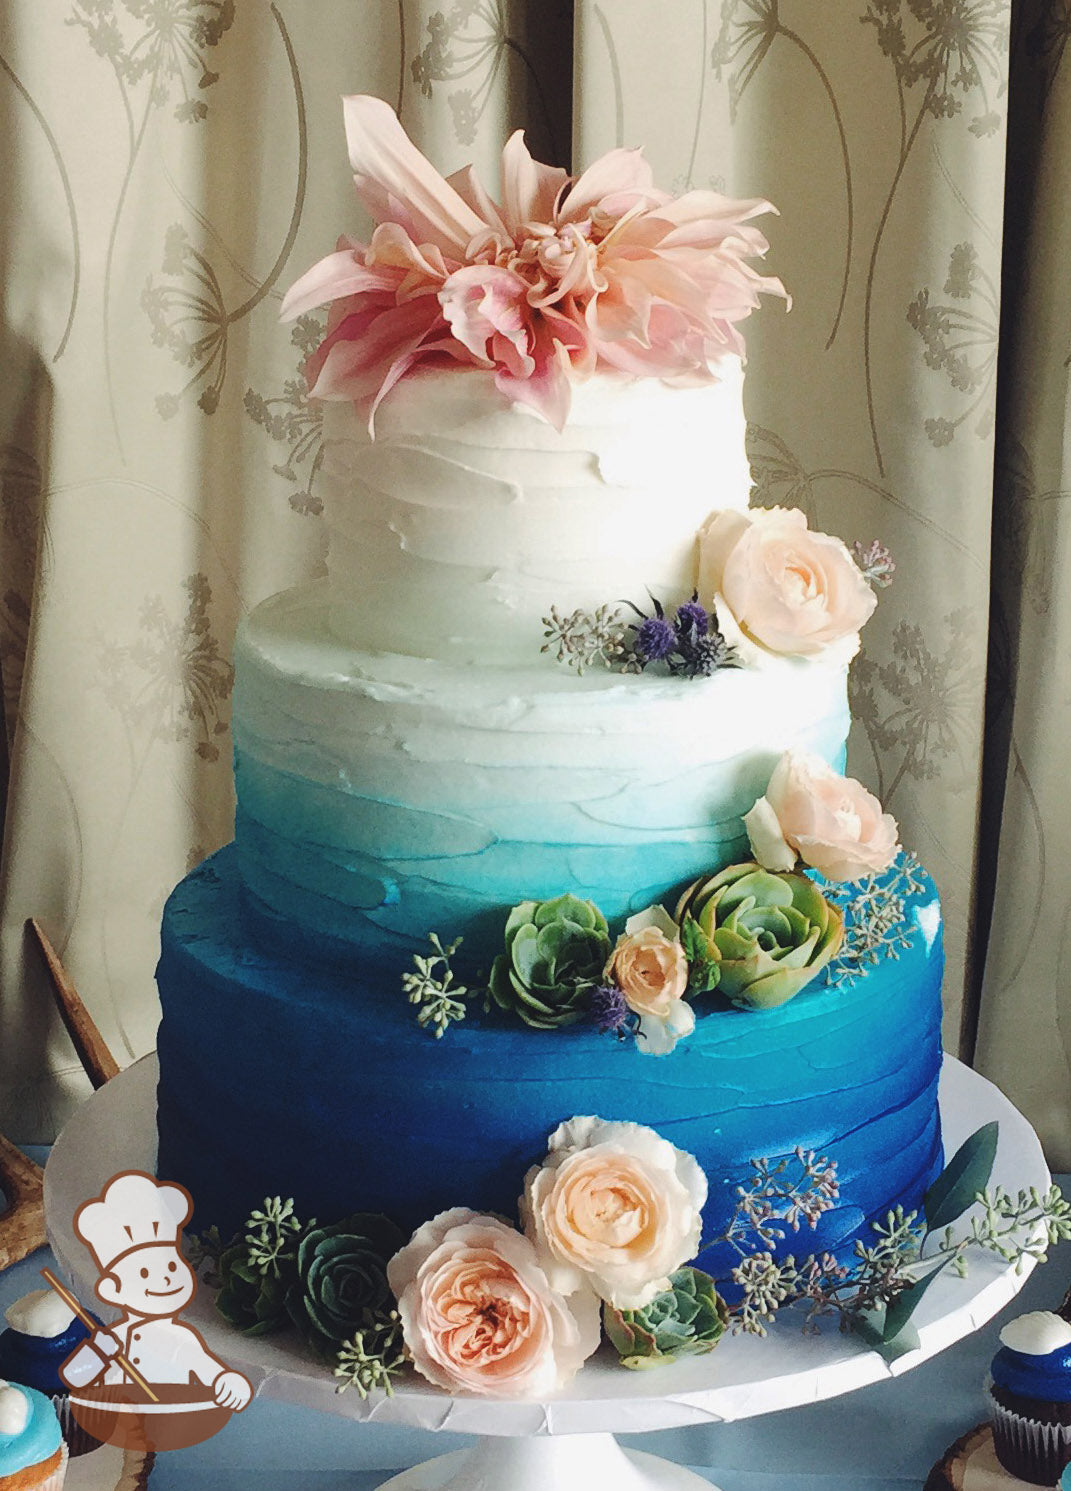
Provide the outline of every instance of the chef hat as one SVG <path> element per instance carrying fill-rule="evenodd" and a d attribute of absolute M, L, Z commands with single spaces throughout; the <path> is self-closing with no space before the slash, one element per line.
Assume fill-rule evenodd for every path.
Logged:
<path fill-rule="evenodd" d="M 162 1244 L 176 1245 L 182 1227 L 192 1212 L 191 1197 L 181 1186 L 158 1183 L 151 1175 L 139 1172 L 126 1172 L 112 1178 L 99 1197 L 83 1204 L 74 1215 L 74 1230 L 92 1253 L 101 1271 L 106 1272 L 125 1254 L 147 1245 Z"/>

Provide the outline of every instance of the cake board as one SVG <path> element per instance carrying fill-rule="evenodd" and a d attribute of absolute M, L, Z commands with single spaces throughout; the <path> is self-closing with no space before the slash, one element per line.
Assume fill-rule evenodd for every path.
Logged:
<path fill-rule="evenodd" d="M 708 1356 L 685 1359 L 648 1372 L 627 1372 L 604 1347 L 558 1397 L 542 1402 L 451 1396 L 412 1376 L 401 1379 L 392 1397 L 337 1393 L 331 1374 L 303 1357 L 285 1338 L 250 1339 L 230 1329 L 214 1313 L 209 1292 L 204 1289 L 184 1316 L 201 1330 L 210 1348 L 249 1376 L 259 1394 L 350 1418 L 480 1436 L 475 1448 L 431 1460 L 387 1482 L 382 1491 L 587 1491 L 611 1483 L 620 1491 L 710 1491 L 712 1483 L 655 1456 L 621 1450 L 612 1435 L 741 1419 L 828 1398 L 904 1373 L 981 1326 L 1017 1294 L 1034 1263 L 1027 1258 L 1018 1272 L 994 1255 L 975 1251 L 965 1280 L 948 1271 L 925 1294 L 915 1318 L 921 1346 L 892 1362 L 833 1328 L 804 1337 L 798 1314 L 788 1310 L 765 1338 L 733 1336 Z M 92 1301 L 95 1270 L 72 1228 L 74 1209 L 122 1169 L 154 1167 L 156 1061 L 147 1056 L 98 1091 L 68 1124 L 54 1146 L 45 1173 L 45 1201 L 50 1243 L 62 1270 L 83 1299 Z M 1001 1129 L 992 1182 L 1010 1191 L 1047 1187 L 1050 1179 L 1038 1139 L 1029 1125 L 992 1083 L 946 1056 L 939 1097 L 948 1154 L 983 1123 L 996 1119 Z"/>

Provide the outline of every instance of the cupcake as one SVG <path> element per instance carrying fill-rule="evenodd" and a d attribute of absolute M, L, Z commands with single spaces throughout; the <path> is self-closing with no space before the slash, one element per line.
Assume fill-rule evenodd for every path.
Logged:
<path fill-rule="evenodd" d="M 59 1367 L 88 1335 L 88 1330 L 56 1293 L 49 1289 L 31 1292 L 11 1305 L 4 1314 L 9 1328 L 0 1333 L 0 1379 L 31 1388 L 51 1398 L 71 1455 L 78 1455 L 98 1447 L 99 1442 L 88 1435 L 70 1415 L 67 1388 L 59 1374 Z"/>
<path fill-rule="evenodd" d="M 61 1491 L 65 1478 L 68 1455 L 55 1410 L 45 1395 L 32 1388 L 0 1381 L 0 1491 Z"/>
<path fill-rule="evenodd" d="M 1014 1319 L 1000 1331 L 1001 1348 L 993 1359 L 987 1386 L 996 1453 L 1002 1467 L 1022 1481 L 1054 1488 L 1071 1459 L 1071 1326 L 1053 1311 L 1035 1311 Z"/>

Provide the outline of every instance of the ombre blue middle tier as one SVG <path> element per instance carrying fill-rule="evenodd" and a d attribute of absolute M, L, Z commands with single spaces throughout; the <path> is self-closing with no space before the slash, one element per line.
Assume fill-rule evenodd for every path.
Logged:
<path fill-rule="evenodd" d="M 452 1205 L 513 1215 L 525 1170 L 544 1155 L 548 1136 L 565 1118 L 588 1113 L 646 1124 L 698 1158 L 711 1184 L 703 1225 L 706 1240 L 723 1234 L 753 1158 L 789 1158 L 797 1147 L 814 1150 L 837 1164 L 841 1196 L 815 1230 L 786 1236 L 782 1252 L 844 1251 L 897 1203 L 914 1209 L 942 1164 L 939 1116 L 941 942 L 936 894 L 930 884 L 906 905 L 916 935 L 902 956 L 868 967 L 852 985 L 830 986 L 820 978 L 785 1007 L 759 1013 L 734 1010 L 710 995 L 697 1007 L 696 1031 L 667 1056 L 655 1057 L 584 1025 L 553 1032 L 535 1031 L 500 1014 L 471 1016 L 438 1041 L 420 1030 L 400 986 L 401 961 L 390 979 L 374 976 L 355 957 L 347 971 L 300 961 L 266 948 L 249 923 L 233 845 L 194 871 L 173 893 L 165 910 L 158 980 L 164 1014 L 159 1036 L 159 1174 L 187 1185 L 196 1200 L 196 1225 L 235 1229 L 266 1194 L 292 1195 L 301 1214 L 328 1221 L 355 1209 L 382 1211 L 411 1228 Z M 724 1245 L 702 1254 L 703 1265 L 724 1278 L 735 1260 Z"/>
<path fill-rule="evenodd" d="M 849 724 L 843 662 L 771 657 L 762 668 L 725 668 L 710 678 L 626 677 L 595 668 L 579 678 L 539 657 L 537 637 L 530 668 L 454 667 L 427 659 L 355 652 L 330 634 L 325 587 L 315 582 L 268 599 L 243 622 L 235 647 L 236 852 L 257 932 L 291 956 L 325 958 L 394 978 L 431 931 L 465 939 L 466 953 L 488 963 L 499 948 L 504 913 L 520 900 L 552 898 L 565 890 L 595 901 L 611 921 L 651 905 L 680 883 L 749 855 L 742 818 L 762 793 L 784 749 L 814 752 L 841 770 Z"/>

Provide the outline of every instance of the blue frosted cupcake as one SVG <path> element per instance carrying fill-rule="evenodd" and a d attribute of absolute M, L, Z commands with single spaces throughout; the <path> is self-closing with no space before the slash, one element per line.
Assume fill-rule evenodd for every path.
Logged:
<path fill-rule="evenodd" d="M 59 1374 L 59 1367 L 88 1334 L 88 1330 L 56 1293 L 49 1289 L 32 1292 L 13 1303 L 4 1314 L 9 1328 L 0 1333 L 0 1379 L 31 1388 L 51 1399 L 71 1454 L 78 1455 L 98 1447 L 99 1442 L 87 1435 L 70 1414 L 67 1388 Z"/>
<path fill-rule="evenodd" d="M 1071 1459 L 1071 1326 L 1052 1311 L 1035 1311 L 1014 1319 L 1000 1331 L 1001 1348 L 993 1359 L 987 1385 L 996 1454 L 1003 1468 L 1021 1480 L 1054 1488 Z"/>
<path fill-rule="evenodd" d="M 68 1455 L 55 1411 L 49 1399 L 34 1389 L 0 1380 L 0 1491 L 61 1491 L 65 1479 Z"/>

